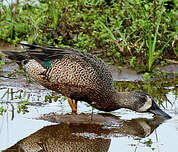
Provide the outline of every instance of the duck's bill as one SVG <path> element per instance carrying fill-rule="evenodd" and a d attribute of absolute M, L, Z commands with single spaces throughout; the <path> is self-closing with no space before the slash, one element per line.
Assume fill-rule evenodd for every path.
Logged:
<path fill-rule="evenodd" d="M 148 111 L 158 116 L 162 117 L 166 119 L 171 119 L 172 117 L 159 108 L 159 106 L 154 102 L 153 101 L 152 105 Z"/>

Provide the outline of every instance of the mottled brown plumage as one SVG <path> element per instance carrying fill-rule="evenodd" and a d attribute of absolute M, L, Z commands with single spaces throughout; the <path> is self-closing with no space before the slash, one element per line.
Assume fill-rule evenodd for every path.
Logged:
<path fill-rule="evenodd" d="M 114 88 L 113 83 L 113 79 L 108 67 L 104 62 L 104 61 L 93 55 L 82 51 L 71 48 L 66 48 L 62 47 L 58 48 L 54 47 L 44 47 L 35 45 L 21 44 L 26 47 L 27 52 L 21 53 L 4 52 L 11 59 L 17 59 L 20 65 L 24 64 L 23 68 L 24 67 L 27 72 L 32 78 L 45 87 L 77 101 L 84 101 L 96 108 L 103 111 L 112 111 L 121 108 L 128 108 L 140 112 L 145 112 L 150 111 L 154 114 L 153 110 L 159 108 L 154 102 L 151 96 L 146 93 L 142 92 L 117 92 Z M 19 60 L 24 61 L 20 63 Z"/>

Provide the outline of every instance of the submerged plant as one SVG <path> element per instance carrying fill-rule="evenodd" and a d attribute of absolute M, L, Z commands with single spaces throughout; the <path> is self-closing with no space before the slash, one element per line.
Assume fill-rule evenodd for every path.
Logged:
<path fill-rule="evenodd" d="M 25 101 L 23 101 L 21 105 L 18 105 L 18 109 L 17 112 L 20 113 L 22 112 L 24 114 L 28 112 L 29 112 L 28 109 L 27 105 L 29 105 L 29 102 Z"/>
<path fill-rule="evenodd" d="M 4 63 L 2 60 L 2 55 L 0 53 L 0 68 L 1 70 L 2 66 Z"/>
<path fill-rule="evenodd" d="M 4 112 L 4 107 L 2 105 L 0 108 L 0 115 L 2 116 Z"/>

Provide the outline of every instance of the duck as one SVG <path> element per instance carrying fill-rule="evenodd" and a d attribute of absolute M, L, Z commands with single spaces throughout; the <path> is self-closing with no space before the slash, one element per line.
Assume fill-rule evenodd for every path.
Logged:
<path fill-rule="evenodd" d="M 3 51 L 7 58 L 13 60 L 21 67 L 26 71 L 28 75 L 38 83 L 46 88 L 57 92 L 67 97 L 70 106 L 73 113 L 77 113 L 77 102 L 82 101 L 86 102 L 93 107 L 101 111 L 108 112 L 114 111 L 122 108 L 126 108 L 140 113 L 147 112 L 168 119 L 172 117 L 165 112 L 157 105 L 152 96 L 145 92 L 140 91 L 124 92 L 118 92 L 114 87 L 113 82 L 113 78 L 108 66 L 104 61 L 96 56 L 84 51 L 72 48 L 66 47 L 55 47 L 49 46 L 31 45 L 24 43 L 20 43 L 23 47 L 25 51 L 21 52 L 7 51 Z"/>

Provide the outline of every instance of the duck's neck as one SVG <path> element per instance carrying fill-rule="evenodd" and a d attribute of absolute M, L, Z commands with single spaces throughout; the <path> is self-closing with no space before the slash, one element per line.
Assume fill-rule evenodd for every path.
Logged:
<path fill-rule="evenodd" d="M 135 105 L 134 104 L 135 99 L 134 98 L 134 92 L 119 92 L 115 90 L 114 91 L 114 92 L 111 99 L 112 100 L 111 111 L 112 109 L 114 110 L 121 109 L 119 108 L 124 108 L 133 109 Z"/>

